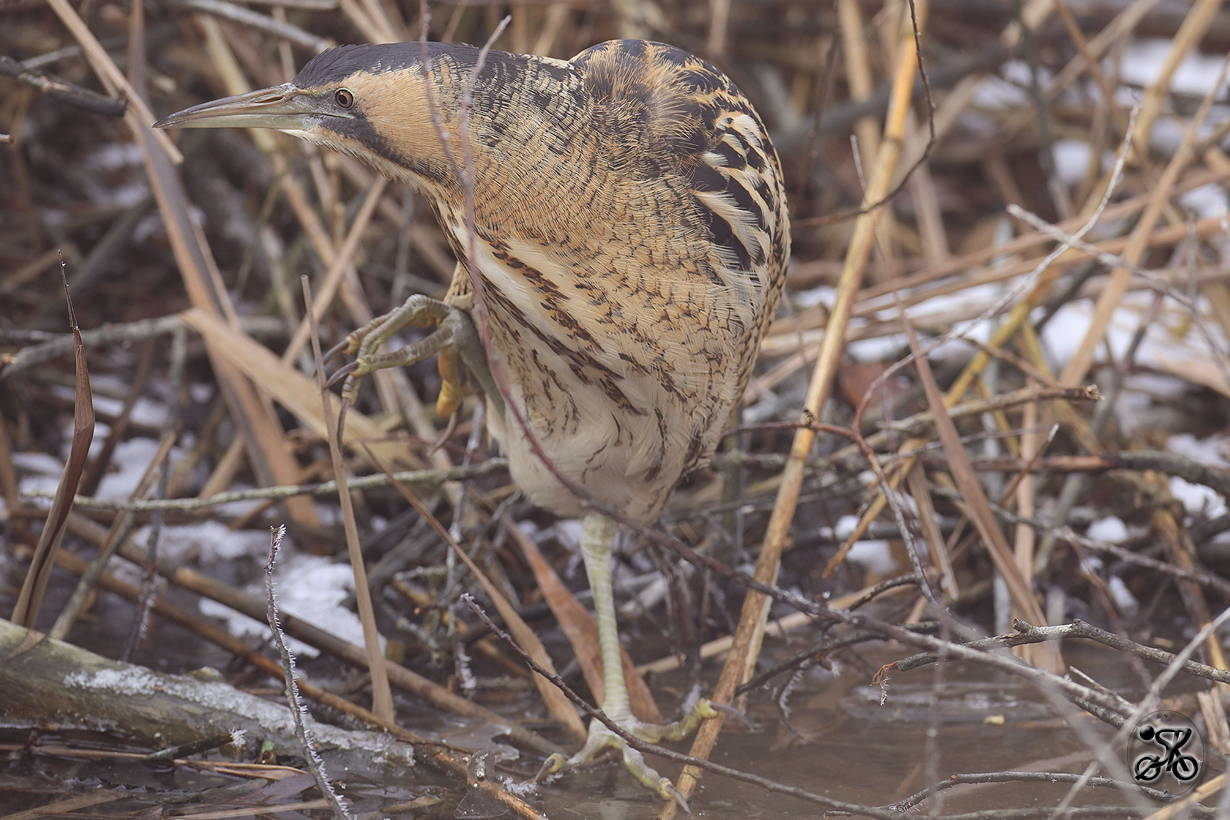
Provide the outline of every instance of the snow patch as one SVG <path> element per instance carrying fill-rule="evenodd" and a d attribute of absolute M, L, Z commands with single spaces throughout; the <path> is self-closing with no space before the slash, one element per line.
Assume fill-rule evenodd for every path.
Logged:
<path fill-rule="evenodd" d="M 1196 462 L 1207 465 L 1221 467 L 1230 467 L 1230 441 L 1224 436 L 1213 436 L 1203 439 L 1199 439 L 1189 433 L 1181 433 L 1169 437 L 1166 446 L 1167 450 L 1183 456 Z"/>
<path fill-rule="evenodd" d="M 337 563 L 326 557 L 306 555 L 287 555 L 275 570 L 275 591 L 282 616 L 292 615 L 357 646 L 363 646 L 364 641 L 361 623 L 357 615 L 341 604 L 353 592 L 353 573 L 349 565 Z M 241 637 L 251 636 L 261 640 L 268 639 L 271 634 L 267 624 L 257 621 L 213 601 L 202 599 L 200 606 L 202 614 L 224 620 L 230 632 Z M 307 658 L 317 657 L 319 651 L 287 636 L 288 645 L 295 654 Z M 263 599 L 267 596 L 262 584 L 249 586 L 246 591 Z"/>
<path fill-rule="evenodd" d="M 1208 184 L 1196 188 L 1179 195 L 1178 200 L 1183 207 L 1192 212 L 1199 218 L 1203 219 L 1220 217 L 1230 211 L 1230 196 L 1222 185 Z"/>
<path fill-rule="evenodd" d="M 1108 582 L 1109 590 L 1113 599 L 1120 610 L 1125 614 L 1133 614 L 1139 610 L 1139 603 L 1129 590 L 1123 580 L 1117 576 L 1112 575 Z"/>
<path fill-rule="evenodd" d="M 268 552 L 271 537 L 269 533 L 257 530 L 233 530 L 217 520 L 207 520 L 198 523 L 179 525 L 164 525 L 160 531 L 159 544 L 160 553 L 179 564 L 191 561 L 207 566 L 220 561 L 228 561 L 250 556 L 263 563 Z M 137 543 L 145 543 L 148 538 L 149 526 L 139 529 L 135 537 Z"/>
<path fill-rule="evenodd" d="M 1087 537 L 1095 540 L 1112 543 L 1121 543 L 1127 540 L 1128 534 L 1126 526 L 1122 520 L 1117 517 L 1112 516 L 1092 522 L 1086 532 Z"/>
<path fill-rule="evenodd" d="M 1226 504 L 1222 496 L 1210 488 L 1199 484 L 1194 484 L 1176 476 L 1172 476 L 1169 480 L 1169 488 L 1172 495 L 1182 502 L 1187 512 L 1194 516 L 1214 517 L 1226 513 Z"/>
<path fill-rule="evenodd" d="M 159 448 L 159 442 L 151 438 L 135 438 L 119 442 L 116 446 L 112 456 L 110 468 L 103 477 L 95 495 L 100 500 L 119 502 L 127 501 L 136 489 L 141 479 L 156 456 Z M 173 447 L 169 457 L 172 464 L 185 457 L 186 451 L 180 448 Z M 94 445 L 101 439 L 96 435 Z"/>
<path fill-rule="evenodd" d="M 1053 155 L 1057 175 L 1062 183 L 1069 186 L 1078 184 L 1084 177 L 1090 166 L 1092 158 L 1092 149 L 1088 141 L 1073 139 L 1056 140 L 1053 146 Z"/>
<path fill-rule="evenodd" d="M 1118 66 L 1123 83 L 1146 87 L 1158 79 L 1172 46 L 1172 40 L 1160 38 L 1139 38 L 1131 41 L 1124 50 L 1122 62 Z M 1218 75 L 1223 58 L 1189 50 L 1174 70 L 1170 86 L 1171 92 L 1202 97 L 1211 90 L 1213 81 Z M 1224 80 L 1219 94 L 1225 94 L 1226 84 Z"/>
<path fill-rule="evenodd" d="M 855 542 L 847 554 L 847 560 L 875 573 L 882 575 L 889 575 L 897 570 L 897 562 L 892 555 L 888 540 L 867 540 Z"/>

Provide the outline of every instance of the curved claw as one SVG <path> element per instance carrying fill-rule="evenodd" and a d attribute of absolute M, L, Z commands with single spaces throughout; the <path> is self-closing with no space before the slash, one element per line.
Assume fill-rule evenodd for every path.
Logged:
<path fill-rule="evenodd" d="M 742 711 L 729 704 L 713 701 L 705 700 L 704 704 L 712 712 L 704 717 L 715 717 L 720 713 L 728 719 L 735 721 L 744 729 L 750 731 L 759 731 L 760 727 L 755 723 Z"/>
<path fill-rule="evenodd" d="M 343 340 L 332 347 L 323 355 L 324 362 L 328 363 L 345 354 L 353 352 L 351 344 L 350 336 L 346 336 Z"/>
<path fill-rule="evenodd" d="M 448 417 L 448 421 L 445 429 L 427 451 L 426 455 L 431 456 L 441 449 L 444 445 L 451 437 L 455 431 L 457 426 L 459 416 L 459 412 L 455 411 Z"/>
<path fill-rule="evenodd" d="M 567 760 L 560 753 L 556 752 L 547 757 L 538 771 L 533 777 L 530 782 L 536 784 L 540 783 L 543 779 L 562 770 L 567 764 Z"/>
<path fill-rule="evenodd" d="M 349 397 L 343 394 L 339 408 L 338 419 L 336 429 L 337 439 L 339 443 L 343 441 L 343 433 L 345 425 L 345 419 L 351 403 Z"/>
<path fill-rule="evenodd" d="M 668 778 L 662 777 L 659 787 L 659 793 L 662 798 L 668 801 L 672 801 L 686 814 L 690 814 L 690 807 L 683 793 Z"/>
<path fill-rule="evenodd" d="M 360 367 L 360 362 L 357 360 L 348 363 L 340 367 L 330 376 L 326 382 L 326 387 L 333 387 L 341 380 L 349 377 L 357 371 Z"/>

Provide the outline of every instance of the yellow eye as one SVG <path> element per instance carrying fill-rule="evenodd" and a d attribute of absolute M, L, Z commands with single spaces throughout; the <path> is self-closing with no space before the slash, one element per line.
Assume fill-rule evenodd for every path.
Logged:
<path fill-rule="evenodd" d="M 346 109 L 351 108 L 355 102 L 354 93 L 347 89 L 343 88 L 337 90 L 334 95 L 335 101 L 339 107 Z"/>

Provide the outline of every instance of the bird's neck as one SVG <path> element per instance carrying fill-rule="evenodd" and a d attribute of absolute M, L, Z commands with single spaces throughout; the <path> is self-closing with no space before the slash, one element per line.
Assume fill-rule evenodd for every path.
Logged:
<path fill-rule="evenodd" d="M 464 214 L 467 190 L 472 191 L 479 224 L 493 224 L 530 236 L 542 237 L 574 229 L 579 209 L 590 222 L 601 222 L 622 183 L 606 137 L 610 133 L 595 122 L 591 101 L 578 71 L 569 63 L 537 57 L 491 52 L 480 61 L 478 48 L 432 44 L 425 69 L 402 72 L 395 80 L 398 87 L 373 96 L 380 108 L 366 113 L 380 131 L 384 149 L 366 157 L 384 172 L 410 184 L 434 202 L 442 216 Z"/>

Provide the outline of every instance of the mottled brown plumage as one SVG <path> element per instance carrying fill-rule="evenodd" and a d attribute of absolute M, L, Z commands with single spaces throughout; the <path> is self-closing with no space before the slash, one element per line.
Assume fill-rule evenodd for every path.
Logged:
<path fill-rule="evenodd" d="M 645 522 L 655 520 L 682 476 L 708 462 L 744 390 L 762 337 L 778 305 L 789 254 L 789 230 L 780 165 L 761 121 L 738 89 L 710 64 L 668 45 L 628 40 L 600 44 L 567 61 L 492 52 L 474 79 L 469 129 L 473 157 L 474 237 L 490 346 L 509 393 L 499 396 L 471 340 L 462 351 L 493 400 L 488 427 L 507 452 L 513 478 L 533 502 L 564 516 L 586 514 L 580 501 L 535 454 L 504 400 L 515 402 L 559 472 L 594 498 Z M 461 161 L 463 94 L 480 54 L 472 47 L 429 44 L 425 64 L 420 44 L 341 47 L 312 59 L 291 84 L 198 107 L 163 121 L 170 124 L 273 126 L 360 158 L 420 191 L 434 206 L 460 260 L 467 260 L 469 243 L 464 192 L 452 163 Z M 388 320 L 354 334 L 358 374 L 419 357 L 461 340 L 466 322 L 454 315 L 430 344 L 420 344 L 408 355 L 376 354 L 377 347 L 409 320 L 440 319 L 473 305 L 470 276 L 459 266 L 444 306 L 421 297 Z M 609 551 L 614 529 L 586 519 L 586 561 L 604 622 L 605 710 L 636 729 L 623 699 L 609 583 Z M 611 742 L 610 732 L 592 727 L 585 757 Z M 436 133 L 439 125 L 454 153 L 452 162 Z M 654 775 L 637 774 L 666 794 Z"/>

